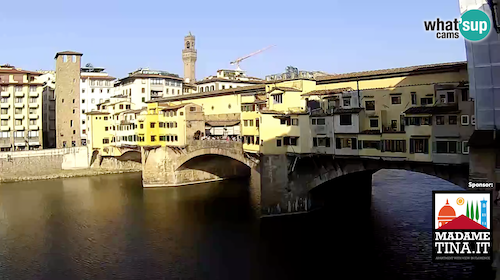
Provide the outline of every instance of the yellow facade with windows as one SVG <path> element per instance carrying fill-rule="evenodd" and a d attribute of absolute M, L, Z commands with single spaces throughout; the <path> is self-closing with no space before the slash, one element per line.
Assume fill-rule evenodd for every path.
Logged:
<path fill-rule="evenodd" d="M 137 114 L 136 124 L 137 144 L 143 146 L 185 146 L 194 137 L 210 130 L 210 126 L 227 122 L 234 126 L 239 121 L 239 133 L 245 152 L 270 154 L 301 153 L 311 153 L 315 147 L 324 147 L 322 153 L 339 153 L 339 155 L 392 158 L 396 160 L 432 161 L 432 125 L 425 123 L 425 118 L 433 116 L 404 114 L 411 107 L 435 107 L 436 103 L 436 87 L 444 85 L 454 87 L 467 82 L 466 64 L 456 63 L 416 67 L 412 67 L 327 76 L 311 80 L 293 80 L 239 88 L 165 98 L 146 103 L 148 108 Z M 311 126 L 310 112 L 320 110 L 325 118 L 329 118 L 328 125 L 333 127 L 319 131 L 321 127 Z M 411 121 L 412 116 L 420 118 L 421 123 L 414 125 Z M 352 115 L 346 125 L 346 114 Z M 322 142 L 325 138 L 329 141 L 328 145 Z M 317 142 L 315 146 L 313 136 Z"/>

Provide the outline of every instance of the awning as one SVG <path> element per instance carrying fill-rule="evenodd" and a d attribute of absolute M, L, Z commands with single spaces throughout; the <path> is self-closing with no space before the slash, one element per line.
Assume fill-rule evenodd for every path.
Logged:
<path fill-rule="evenodd" d="M 228 121 L 206 121 L 206 125 L 213 127 L 217 127 L 232 126 L 238 125 L 240 122 L 240 120 L 230 120 Z"/>
<path fill-rule="evenodd" d="M 21 143 L 16 143 L 13 145 L 18 146 L 26 146 L 26 143 L 24 142 L 19 142 Z"/>
<path fill-rule="evenodd" d="M 38 142 L 29 142 L 28 144 L 31 146 L 38 146 L 41 144 Z"/>
<path fill-rule="evenodd" d="M 0 148 L 4 148 L 11 147 L 11 144 L 9 143 L 0 143 Z"/>

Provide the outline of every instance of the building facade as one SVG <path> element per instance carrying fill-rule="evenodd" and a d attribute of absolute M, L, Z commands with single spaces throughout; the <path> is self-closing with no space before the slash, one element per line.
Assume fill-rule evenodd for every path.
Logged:
<path fill-rule="evenodd" d="M 4 65 L 0 67 L 0 152 L 41 149 L 43 141 L 42 124 L 42 99 L 41 95 L 43 82 L 42 84 L 39 79 L 41 73 L 17 69 L 13 66 L 8 65 Z"/>
<path fill-rule="evenodd" d="M 43 73 L 40 77 L 41 82 L 43 82 L 42 99 L 42 119 L 43 141 L 43 146 L 45 149 L 50 148 L 56 148 L 56 117 L 55 106 L 56 102 L 55 93 L 55 71 L 40 71 L 38 72 Z"/>
<path fill-rule="evenodd" d="M 80 89 L 80 132 L 82 145 L 86 145 L 87 139 L 86 113 L 97 109 L 97 104 L 101 103 L 111 98 L 115 94 L 114 83 L 115 78 L 106 73 L 104 68 L 94 67 L 90 63 L 81 68 Z"/>
<path fill-rule="evenodd" d="M 145 69 L 139 69 L 128 74 L 129 76 L 118 80 L 114 86 L 114 95 L 127 96 L 137 109 L 147 106 L 146 102 L 154 99 L 180 95 L 183 95 L 183 79 L 176 74 L 173 74 L 165 71 Z"/>
<path fill-rule="evenodd" d="M 81 146 L 80 113 L 80 82 L 81 60 L 82 54 L 71 51 L 58 52 L 55 57 L 56 63 L 56 79 L 55 94 L 56 104 L 55 108 L 56 112 L 56 147 L 59 148 Z"/>
<path fill-rule="evenodd" d="M 262 79 L 251 77 L 246 76 L 245 72 L 236 70 L 219 69 L 216 75 L 209 76 L 195 83 L 196 87 L 191 93 L 196 93 L 210 92 L 241 87 L 260 84 L 265 83 Z"/>
<path fill-rule="evenodd" d="M 325 76 L 320 79 L 301 79 L 161 98 L 149 101 L 134 120 L 136 129 L 135 135 L 122 135 L 128 139 L 137 139 L 137 146 L 182 146 L 192 139 L 200 139 L 201 134 L 208 137 L 238 139 L 242 142 L 245 152 L 269 154 L 330 154 L 342 157 L 364 157 L 388 160 L 417 161 L 456 164 L 466 163 L 468 159 L 467 141 L 472 132 L 473 101 L 468 95 L 466 62 L 418 66 Z"/>

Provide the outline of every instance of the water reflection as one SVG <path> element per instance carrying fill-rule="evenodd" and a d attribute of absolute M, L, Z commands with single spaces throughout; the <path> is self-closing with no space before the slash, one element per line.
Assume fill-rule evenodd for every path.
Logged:
<path fill-rule="evenodd" d="M 435 264 L 431 263 L 431 191 L 459 189 L 444 181 L 419 174 L 400 171 L 383 171 L 374 175 L 372 203 L 371 208 L 358 201 L 355 193 L 340 190 L 331 193 L 333 207 L 307 215 L 258 220 L 253 216 L 248 189 L 248 181 L 244 180 L 195 185 L 179 188 L 142 189 L 140 174 L 111 175 L 96 177 L 5 184 L 0 186 L 0 276 L 7 279 L 261 279 L 313 279 L 344 278 L 346 273 L 353 279 L 381 277 L 385 279 L 487 279 L 488 275 L 478 273 L 477 268 L 466 264 Z"/>

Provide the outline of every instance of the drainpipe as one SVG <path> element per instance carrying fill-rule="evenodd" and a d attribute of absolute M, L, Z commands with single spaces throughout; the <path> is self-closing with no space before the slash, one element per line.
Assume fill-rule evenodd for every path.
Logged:
<path fill-rule="evenodd" d="M 358 108 L 361 108 L 360 92 L 359 87 L 359 80 L 355 81 L 357 82 L 357 87 L 358 103 Z"/>

